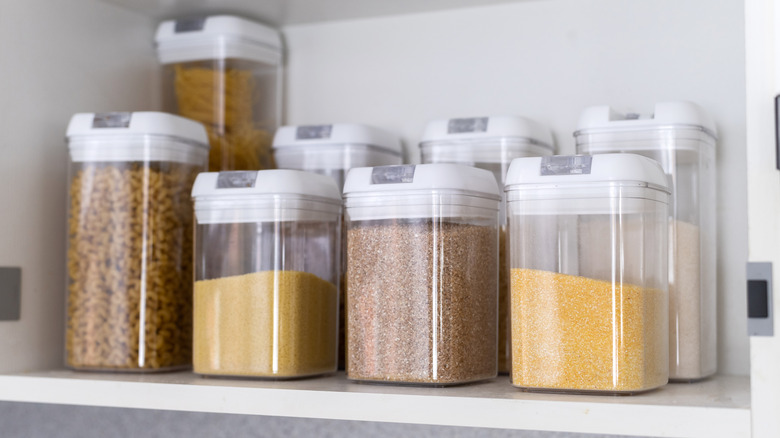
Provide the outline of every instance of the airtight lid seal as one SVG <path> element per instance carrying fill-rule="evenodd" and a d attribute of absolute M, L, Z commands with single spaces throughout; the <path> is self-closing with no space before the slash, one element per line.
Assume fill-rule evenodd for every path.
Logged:
<path fill-rule="evenodd" d="M 513 138 L 520 138 L 525 139 L 530 143 L 535 144 L 553 150 L 553 140 L 550 130 L 538 123 L 525 117 L 513 116 L 492 116 L 486 117 L 458 118 L 434 120 L 427 124 L 422 137 L 421 146 L 428 143 L 473 141 L 490 139 Z"/>
<path fill-rule="evenodd" d="M 505 184 L 508 191 L 528 185 L 549 186 L 578 186 L 616 182 L 637 182 L 662 191 L 669 192 L 668 180 L 659 163 L 654 160 L 637 154 L 621 153 L 617 154 L 575 155 L 520 158 L 513 160 L 509 168 Z"/>
<path fill-rule="evenodd" d="M 717 129 L 714 121 L 703 108 L 694 103 L 685 101 L 673 101 L 656 103 L 653 114 L 644 116 L 636 113 L 620 113 L 608 105 L 600 106 L 593 106 L 585 109 L 579 118 L 578 130 L 574 133 L 575 137 L 586 134 L 616 131 L 643 131 L 657 129 L 666 129 L 673 128 L 701 130 L 714 139 L 717 139 Z"/>
<path fill-rule="evenodd" d="M 213 59 L 226 59 L 231 58 L 251 60 L 277 65 L 281 63 L 282 44 L 279 32 L 275 29 L 240 17 L 224 15 L 199 17 L 165 21 L 159 24 L 155 39 L 159 61 L 163 64 Z"/>
<path fill-rule="evenodd" d="M 650 212 L 667 214 L 670 193 L 667 178 L 660 165 L 652 159 L 636 154 L 621 153 L 617 154 L 579 155 L 519 158 L 512 161 L 507 174 L 506 187 L 507 204 L 510 216 L 516 212 L 527 215 L 598 215 L 619 213 L 638 214 Z M 516 201 L 524 202 L 521 210 L 512 207 Z"/>
<path fill-rule="evenodd" d="M 199 174 L 193 186 L 192 195 L 195 202 L 196 217 L 199 223 L 234 223 L 288 221 L 335 221 L 340 217 L 342 201 L 338 186 L 334 180 L 328 176 L 295 170 L 281 170 L 211 172 Z"/>
<path fill-rule="evenodd" d="M 369 168 L 357 168 L 349 170 L 344 187 L 344 195 L 351 220 L 367 220 L 399 218 L 453 217 L 451 218 L 492 218 L 496 219 L 501 198 L 497 183 L 492 173 L 486 170 L 458 164 L 422 164 L 416 165 L 384 166 Z"/>
<path fill-rule="evenodd" d="M 401 141 L 398 137 L 382 129 L 368 125 L 351 123 L 335 123 L 320 125 L 290 125 L 281 127 L 276 131 L 273 142 L 273 148 L 280 150 L 304 146 L 311 146 L 310 153 L 317 153 L 316 146 L 357 145 L 366 145 L 400 157 L 402 153 Z"/>
<path fill-rule="evenodd" d="M 77 162 L 114 161 L 171 161 L 201 164 L 209 149 L 208 136 L 203 125 L 195 121 L 175 115 L 161 112 L 108 112 L 104 113 L 80 113 L 72 116 L 67 129 L 67 136 L 72 160 Z"/>

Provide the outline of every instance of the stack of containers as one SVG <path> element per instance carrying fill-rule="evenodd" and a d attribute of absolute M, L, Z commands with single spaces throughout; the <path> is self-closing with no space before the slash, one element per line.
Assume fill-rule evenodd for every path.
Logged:
<path fill-rule="evenodd" d="M 500 199 L 497 183 L 490 171 L 454 164 L 424 164 L 352 169 L 348 175 L 344 190 L 348 239 L 347 288 L 348 343 L 347 372 L 350 380 L 437 385 L 450 385 L 492 378 L 497 372 L 498 215 Z"/>
<path fill-rule="evenodd" d="M 163 113 L 138 112 L 130 113 L 77 114 L 72 117 L 67 133 L 70 152 L 67 267 L 66 364 L 75 369 L 130 371 L 157 371 L 188 367 L 191 361 L 192 225 L 192 205 L 189 193 L 197 173 L 205 170 L 208 156 L 208 141 L 203 125 L 180 117 Z"/>
<path fill-rule="evenodd" d="M 335 371 L 337 364 L 338 285 L 340 270 L 341 196 L 335 182 L 330 177 L 292 170 L 266 170 L 205 173 L 198 176 L 192 191 L 196 217 L 193 366 L 196 373 L 208 375 L 228 375 L 270 378 L 288 378 L 309 376 Z"/>
<path fill-rule="evenodd" d="M 580 120 L 579 129 L 575 134 L 578 153 L 591 154 L 626 152 L 647 156 L 659 162 L 668 176 L 672 192 L 669 213 L 669 254 L 670 328 L 669 332 L 670 352 L 670 379 L 677 381 L 694 381 L 715 374 L 717 365 L 716 316 L 715 163 L 716 126 L 702 108 L 690 102 L 667 102 L 656 104 L 653 117 L 643 118 L 635 114 L 619 114 L 607 106 L 590 107 L 584 111 Z"/>
<path fill-rule="evenodd" d="M 274 167 L 271 151 L 271 135 L 280 123 L 282 107 L 282 44 L 278 31 L 260 24 L 234 16 L 209 16 L 211 17 L 167 21 L 160 24 L 156 37 L 158 59 L 165 67 L 164 88 L 164 106 L 166 110 L 203 123 L 207 128 L 211 145 L 209 167 L 210 171 L 270 169 Z"/>
<path fill-rule="evenodd" d="M 526 118 L 514 116 L 494 116 L 490 117 L 444 119 L 428 122 L 420 146 L 423 163 L 457 163 L 477 167 L 492 172 L 499 186 L 503 187 L 509 165 L 514 158 L 552 155 L 554 150 L 551 132 L 539 124 Z M 499 339 L 498 356 L 499 372 L 509 372 L 511 365 L 511 350 L 509 334 L 510 321 L 508 295 L 509 287 L 506 242 L 505 200 L 501 203 L 500 224 L 501 236 L 500 240 L 499 307 Z"/>
<path fill-rule="evenodd" d="M 400 138 L 386 131 L 369 125 L 349 123 L 335 123 L 337 124 L 284 126 L 278 129 L 274 137 L 273 150 L 276 163 L 280 169 L 296 169 L 329 176 L 335 180 L 340 190 L 343 190 L 346 175 L 349 169 L 359 167 L 367 167 L 402 164 L 402 152 Z M 346 250 L 342 255 L 340 298 L 339 345 L 339 368 L 343 369 L 345 365 L 345 320 L 344 297 L 346 273 Z M 346 236 L 344 235 L 344 248 Z"/>
<path fill-rule="evenodd" d="M 506 186 L 510 242 L 513 385 L 528 390 L 579 392 L 636 393 L 664 385 L 668 380 L 667 215 L 669 193 L 666 178 L 658 163 L 645 157 L 631 154 L 606 154 L 594 156 L 561 156 L 515 159 L 509 169 Z"/>

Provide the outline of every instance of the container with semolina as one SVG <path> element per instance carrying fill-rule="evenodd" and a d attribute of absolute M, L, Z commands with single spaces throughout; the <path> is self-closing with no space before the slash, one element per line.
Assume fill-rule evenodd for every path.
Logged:
<path fill-rule="evenodd" d="M 344 191 L 347 220 L 347 375 L 350 380 L 387 383 L 443 386 L 471 382 L 495 377 L 497 373 L 498 221 L 500 196 L 495 178 L 486 170 L 454 164 L 426 164 L 352 169 L 348 174 Z"/>
<path fill-rule="evenodd" d="M 513 161 L 508 172 L 506 190 L 510 241 L 512 366 L 511 379 L 514 386 L 530 391 L 630 394 L 650 390 L 664 385 L 668 379 L 668 344 L 667 215 L 669 192 L 665 175 L 658 163 L 648 158 L 631 154 L 605 154 L 594 156 L 555 156 L 536 158 L 520 158 Z"/>
<path fill-rule="evenodd" d="M 292 170 L 268 170 L 203 173 L 196 179 L 192 194 L 195 201 L 195 276 L 193 310 L 193 365 L 195 373 L 203 375 L 238 376 L 278 379 L 312 376 L 335 371 L 337 366 L 338 290 L 340 266 L 341 196 L 335 182 L 330 177 Z"/>
<path fill-rule="evenodd" d="M 582 113 L 578 130 L 575 134 L 578 152 L 588 154 L 617 153 L 635 153 L 657 160 L 662 166 L 670 182 L 671 195 L 669 212 L 669 306 L 670 380 L 688 382 L 712 376 L 717 370 L 716 289 L 716 212 L 715 195 L 716 177 L 715 160 L 716 128 L 712 120 L 702 108 L 692 102 L 663 102 L 655 104 L 653 116 L 620 113 L 607 106 L 590 107 Z"/>

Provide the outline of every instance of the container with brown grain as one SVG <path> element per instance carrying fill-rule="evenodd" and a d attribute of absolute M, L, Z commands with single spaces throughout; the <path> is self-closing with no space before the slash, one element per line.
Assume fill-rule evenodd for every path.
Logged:
<path fill-rule="evenodd" d="M 495 178 L 486 170 L 454 164 L 426 164 L 414 166 L 390 166 L 353 169 L 348 175 L 344 191 L 347 220 L 347 373 L 350 380 L 387 383 L 442 386 L 472 382 L 495 377 L 497 373 L 498 281 L 498 215 L 500 198 Z"/>
<path fill-rule="evenodd" d="M 208 151 L 205 129 L 198 123 L 169 114 L 137 112 L 125 113 L 77 114 L 71 120 L 68 130 L 68 141 L 71 160 L 69 186 L 66 329 L 66 365 L 81 370 L 139 371 L 162 371 L 189 367 L 191 360 L 192 209 L 189 193 L 197 173 L 205 169 Z"/>

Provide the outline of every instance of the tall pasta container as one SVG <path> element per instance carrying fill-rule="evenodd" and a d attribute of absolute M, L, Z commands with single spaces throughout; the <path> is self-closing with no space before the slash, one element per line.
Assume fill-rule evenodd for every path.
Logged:
<path fill-rule="evenodd" d="M 657 163 L 645 157 L 629 154 L 606 154 L 594 156 L 556 156 L 537 158 L 520 158 L 513 161 L 508 172 L 506 187 L 510 243 L 512 358 L 511 378 L 513 385 L 530 391 L 592 392 L 597 393 L 636 393 L 663 386 L 668 381 L 668 347 L 667 214 L 669 193 L 665 175 Z"/>
<path fill-rule="evenodd" d="M 382 129 L 368 125 L 351 123 L 333 123 L 335 124 L 284 126 L 279 128 L 274 136 L 273 149 L 276 162 L 280 169 L 297 169 L 330 176 L 335 180 L 342 191 L 346 176 L 350 168 L 402 164 L 402 151 L 400 139 L 395 135 Z M 339 369 L 345 369 L 345 322 L 344 299 L 343 294 L 340 300 L 339 343 Z M 341 295 L 345 291 L 346 251 L 342 251 Z M 345 232 L 341 239 L 345 242 Z"/>
<path fill-rule="evenodd" d="M 280 123 L 282 106 L 282 45 L 279 33 L 274 29 L 239 17 L 221 15 L 166 21 L 159 25 L 156 36 L 158 60 L 164 65 L 164 106 L 166 110 L 199 121 L 207 127 L 211 148 L 209 162 L 209 171 L 238 170 L 257 170 L 273 168 L 274 164 L 271 152 L 271 141 L 273 133 Z"/>
<path fill-rule="evenodd" d="M 278 379 L 312 376 L 335 371 L 337 366 L 338 285 L 340 271 L 341 193 L 330 177 L 293 170 L 267 170 L 263 171 L 233 171 L 199 174 L 193 189 L 196 215 L 193 367 L 195 372 L 202 375 L 237 376 Z"/>
<path fill-rule="evenodd" d="M 508 168 L 514 158 L 551 155 L 555 152 L 550 131 L 535 121 L 523 117 L 513 116 L 494 116 L 492 117 L 458 118 L 430 121 L 426 127 L 420 146 L 423 163 L 457 163 L 472 166 L 491 171 L 497 180 L 499 187 L 503 188 Z M 509 333 L 510 320 L 509 309 L 509 278 L 506 227 L 505 199 L 502 199 L 500 218 L 499 297 L 499 339 L 498 356 L 499 372 L 508 373 L 511 367 L 511 349 Z"/>
<path fill-rule="evenodd" d="M 196 175 L 205 169 L 208 155 L 207 136 L 202 124 L 162 112 L 121 113 L 76 114 L 71 118 L 67 133 L 70 154 L 67 269 L 66 364 L 71 368 L 84 370 L 157 371 L 188 367 L 191 363 L 192 205 L 189 194 Z"/>
<path fill-rule="evenodd" d="M 669 212 L 669 254 L 670 328 L 669 332 L 670 354 L 670 378 L 675 381 L 695 381 L 714 374 L 717 368 L 716 218 L 715 192 L 716 180 L 715 154 L 716 134 L 714 123 L 701 107 L 689 102 L 667 102 L 656 104 L 653 117 L 643 117 L 633 114 L 619 114 L 607 106 L 591 107 L 583 112 L 578 130 L 575 134 L 578 152 L 588 154 L 626 152 L 644 155 L 659 162 L 667 175 L 672 193 Z"/>
<path fill-rule="evenodd" d="M 471 382 L 495 377 L 497 372 L 498 212 L 500 199 L 497 184 L 489 171 L 455 164 L 425 164 L 352 169 L 349 173 L 344 189 L 348 231 L 347 292 L 347 375 L 350 380 L 439 386 Z"/>

